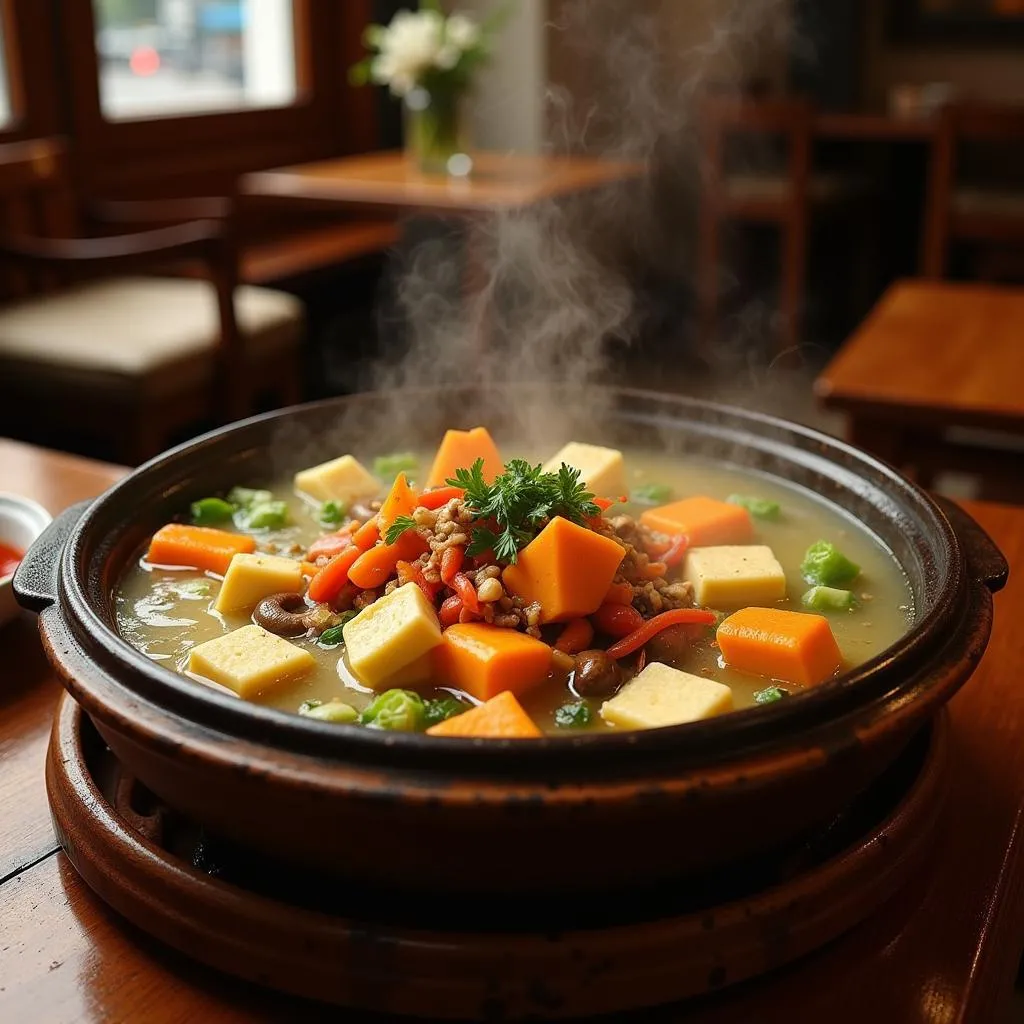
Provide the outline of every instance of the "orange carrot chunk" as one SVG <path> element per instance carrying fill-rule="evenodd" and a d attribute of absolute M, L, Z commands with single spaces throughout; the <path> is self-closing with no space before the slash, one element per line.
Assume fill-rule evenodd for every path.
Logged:
<path fill-rule="evenodd" d="M 537 738 L 542 734 L 510 691 L 504 691 L 481 705 L 429 728 L 427 734 L 435 736 L 478 738 Z"/>
<path fill-rule="evenodd" d="M 449 478 L 453 478 L 457 469 L 471 467 L 477 459 L 484 459 L 483 475 L 486 482 L 490 483 L 505 470 L 501 456 L 488 431 L 481 426 L 468 431 L 448 430 L 439 447 L 425 485 L 427 489 L 443 487 Z"/>
<path fill-rule="evenodd" d="M 390 491 L 383 503 L 378 516 L 380 534 L 385 535 L 393 523 L 401 516 L 410 518 L 418 503 L 418 496 L 408 483 L 404 472 L 398 474 L 393 483 Z"/>
<path fill-rule="evenodd" d="M 528 604 L 535 601 L 541 605 L 541 623 L 564 622 L 590 615 L 601 606 L 625 554 L 624 548 L 611 539 L 575 524 L 561 517 L 555 517 L 519 554 L 517 563 L 504 570 L 503 579 L 509 591 Z"/>
<path fill-rule="evenodd" d="M 168 524 L 154 534 L 146 558 L 152 564 L 197 568 L 224 575 L 234 555 L 238 553 L 252 553 L 256 550 L 255 538 L 212 528 L 179 524 Z"/>
<path fill-rule="evenodd" d="M 750 607 L 732 614 L 718 626 L 717 641 L 724 659 L 729 666 L 737 670 L 806 686 L 814 686 L 828 679 L 842 666 L 842 656 L 827 619 L 823 616 L 774 608 Z"/>
<path fill-rule="evenodd" d="M 743 507 L 720 501 L 704 496 L 696 496 L 643 512 L 640 518 L 643 524 L 658 532 L 671 535 L 685 535 L 691 547 L 744 544 L 753 538 L 753 526 L 749 512 Z"/>
<path fill-rule="evenodd" d="M 470 622 L 453 625 L 442 634 L 442 643 L 432 650 L 437 675 L 449 684 L 482 701 L 487 701 L 503 691 L 510 691 L 519 695 L 537 686 L 547 678 L 551 662 L 551 648 L 541 641 L 511 629 L 481 623 Z"/>

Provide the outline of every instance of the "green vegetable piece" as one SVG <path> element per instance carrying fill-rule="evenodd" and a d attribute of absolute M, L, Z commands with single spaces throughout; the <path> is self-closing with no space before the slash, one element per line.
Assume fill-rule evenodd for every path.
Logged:
<path fill-rule="evenodd" d="M 324 703 L 317 700 L 304 701 L 299 710 L 300 715 L 328 722 L 343 724 L 355 723 L 359 718 L 359 713 L 351 706 L 339 700 L 334 700 Z"/>
<path fill-rule="evenodd" d="M 191 520 L 193 524 L 201 526 L 211 526 L 230 520 L 235 510 L 233 505 L 221 498 L 207 498 L 191 503 Z"/>
<path fill-rule="evenodd" d="M 227 497 L 227 501 L 237 509 L 249 508 L 255 505 L 273 501 L 273 495 L 269 490 L 254 489 L 242 487 L 233 487 Z"/>
<path fill-rule="evenodd" d="M 395 544 L 402 535 L 408 531 L 415 529 L 418 525 L 412 517 L 408 516 L 398 516 L 385 533 L 385 543 L 389 545 Z"/>
<path fill-rule="evenodd" d="M 732 494 L 727 498 L 727 502 L 745 508 L 753 517 L 770 521 L 776 521 L 780 518 L 781 506 L 777 501 L 736 494 Z"/>
<path fill-rule="evenodd" d="M 802 603 L 804 607 L 814 611 L 823 613 L 845 611 L 850 611 L 858 605 L 853 591 L 818 585 L 809 589 L 802 597 Z"/>
<path fill-rule="evenodd" d="M 631 493 L 631 498 L 634 503 L 654 506 L 664 504 L 672 500 L 674 493 L 673 488 L 667 485 L 654 483 L 650 483 L 636 488 Z"/>
<path fill-rule="evenodd" d="M 561 728 L 583 728 L 591 722 L 592 712 L 588 703 L 580 701 L 567 703 L 557 708 L 554 714 L 555 725 Z"/>
<path fill-rule="evenodd" d="M 428 728 L 441 722 L 470 710 L 466 704 L 454 697 L 447 697 L 425 701 L 425 727 Z"/>
<path fill-rule="evenodd" d="M 374 460 L 373 469 L 375 475 L 386 480 L 393 480 L 400 472 L 413 473 L 419 468 L 419 459 L 412 453 L 406 452 L 404 453 L 394 453 L 378 457 Z"/>
<path fill-rule="evenodd" d="M 273 500 L 265 502 L 257 503 L 239 511 L 236 516 L 236 524 L 245 529 L 280 529 L 287 525 L 289 520 L 289 514 L 287 504 L 280 500 Z"/>
<path fill-rule="evenodd" d="M 200 599 L 209 596 L 210 592 L 210 583 L 206 580 L 195 579 L 193 580 L 186 580 L 176 585 L 175 589 L 179 596 L 188 600 Z"/>
<path fill-rule="evenodd" d="M 788 696 L 789 692 L 784 688 L 777 686 L 772 686 L 761 690 L 754 693 L 754 700 L 756 704 L 768 704 L 776 702 Z"/>
<path fill-rule="evenodd" d="M 381 694 L 361 713 L 360 722 L 372 728 L 395 731 L 416 732 L 423 730 L 426 720 L 426 710 L 422 698 L 414 692 L 400 689 L 390 689 Z"/>
<path fill-rule="evenodd" d="M 323 503 L 320 507 L 318 514 L 318 520 L 320 524 L 326 527 L 330 527 L 340 525 L 345 519 L 347 508 L 345 504 L 334 500 L 330 500 Z"/>
<path fill-rule="evenodd" d="M 808 548 L 800 568 L 804 580 L 809 584 L 830 587 L 841 587 L 853 581 L 859 575 L 860 567 L 845 556 L 830 542 L 821 540 Z"/>
<path fill-rule="evenodd" d="M 338 625 L 325 630 L 319 637 L 318 642 L 320 646 L 328 648 L 340 645 L 343 641 L 343 625 Z"/>

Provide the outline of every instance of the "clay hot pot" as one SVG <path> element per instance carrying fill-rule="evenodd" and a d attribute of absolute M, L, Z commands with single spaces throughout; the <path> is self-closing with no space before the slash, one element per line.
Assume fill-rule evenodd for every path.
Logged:
<path fill-rule="evenodd" d="M 573 428 L 586 440 L 669 449 L 747 465 L 824 496 L 866 524 L 895 552 L 911 582 L 917 613 L 912 630 L 884 654 L 833 681 L 782 702 L 703 722 L 645 732 L 593 733 L 523 742 L 442 739 L 333 725 L 253 705 L 189 680 L 145 658 L 116 634 L 113 591 L 150 534 L 195 499 L 235 483 L 265 480 L 344 452 L 427 445 L 448 426 L 470 426 L 489 408 L 488 424 L 501 429 L 502 393 L 450 389 L 410 394 L 417 434 L 406 421 L 393 437 L 382 424 L 380 396 L 362 395 L 286 410 L 219 430 L 147 463 L 90 505 L 68 509 L 30 551 L 14 582 L 21 604 L 38 612 L 44 644 L 64 683 L 124 765 L 167 804 L 223 835 L 319 876 L 341 874 L 365 885 L 414 889 L 419 880 L 447 893 L 605 893 L 682 877 L 782 847 L 829 820 L 880 773 L 970 676 L 991 634 L 993 595 L 1004 583 L 1008 566 L 987 536 L 963 511 L 937 503 L 889 467 L 838 441 L 797 425 L 732 408 L 635 391 L 602 390 L 585 406 L 602 414 Z"/>

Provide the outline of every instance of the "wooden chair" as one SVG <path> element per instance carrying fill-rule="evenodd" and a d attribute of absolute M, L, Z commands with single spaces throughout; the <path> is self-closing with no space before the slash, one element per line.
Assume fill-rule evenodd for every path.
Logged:
<path fill-rule="evenodd" d="M 930 181 L 921 262 L 922 276 L 939 280 L 947 275 L 951 245 L 955 241 L 1024 243 L 1024 187 L 986 186 L 961 180 L 964 146 L 971 144 L 987 144 L 991 149 L 1015 144 L 1024 148 L 1024 107 L 954 104 L 944 110 L 932 144 Z"/>
<path fill-rule="evenodd" d="M 112 444 L 115 456 L 132 464 L 156 454 L 179 432 L 200 421 L 225 422 L 252 412 L 258 398 L 272 396 L 283 405 L 299 400 L 300 365 L 297 351 L 303 334 L 303 307 L 294 297 L 265 289 L 237 285 L 237 255 L 232 218 L 227 200 L 186 200 L 76 205 L 69 187 L 67 152 L 59 140 L 39 140 L 0 146 L 0 290 L 6 302 L 0 309 L 0 419 L 10 433 L 21 433 L 19 425 L 49 423 L 51 440 L 88 434 Z M 77 238 L 84 213 L 108 222 L 146 226 L 129 234 Z M 141 275 L 185 264 L 201 267 L 206 278 Z"/>
<path fill-rule="evenodd" d="M 721 227 L 726 220 L 777 224 L 780 234 L 781 287 L 780 300 L 782 319 L 780 343 L 784 349 L 799 345 L 801 337 L 810 214 L 812 206 L 835 203 L 849 197 L 858 186 L 852 180 L 838 175 L 814 174 L 812 166 L 814 107 L 810 102 L 797 98 L 766 100 L 735 97 L 711 97 L 704 101 L 700 115 L 700 134 L 705 173 L 698 223 L 698 297 L 700 334 L 706 351 L 717 334 L 721 255 Z M 726 144 L 737 136 L 754 136 L 781 141 L 786 149 L 785 166 L 780 172 L 736 173 L 730 170 Z"/>

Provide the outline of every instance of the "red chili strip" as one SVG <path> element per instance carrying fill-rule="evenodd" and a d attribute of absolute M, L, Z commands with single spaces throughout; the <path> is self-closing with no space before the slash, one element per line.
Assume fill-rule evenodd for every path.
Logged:
<path fill-rule="evenodd" d="M 450 595 L 442 604 L 439 611 L 439 620 L 442 627 L 446 628 L 453 625 L 459 621 L 463 606 L 461 598 L 456 595 Z"/>
<path fill-rule="evenodd" d="M 685 535 L 680 535 L 674 538 L 670 546 L 662 556 L 660 560 L 670 569 L 677 566 L 681 563 L 687 552 L 689 545 L 689 538 Z"/>
<path fill-rule="evenodd" d="M 637 629 L 607 649 L 607 654 L 613 658 L 620 659 L 628 656 L 647 643 L 650 639 L 669 626 L 683 624 L 713 625 L 718 618 L 712 610 L 692 609 L 677 609 L 665 612 L 653 617 Z"/>
<path fill-rule="evenodd" d="M 451 587 L 461 599 L 465 610 L 474 614 L 479 613 L 480 609 L 476 590 L 470 578 L 462 573 L 456 573 L 452 580 Z"/>

